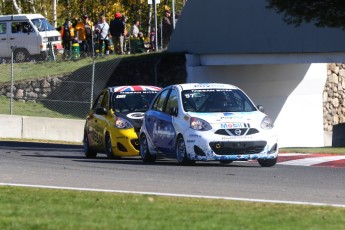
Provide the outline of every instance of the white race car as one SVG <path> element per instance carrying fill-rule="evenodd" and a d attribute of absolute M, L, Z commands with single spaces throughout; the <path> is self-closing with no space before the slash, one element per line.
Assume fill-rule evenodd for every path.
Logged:
<path fill-rule="evenodd" d="M 164 88 L 154 99 L 149 109 L 145 114 L 139 137 L 140 141 L 140 155 L 144 162 L 154 162 L 158 156 L 175 157 L 180 164 L 190 164 L 196 161 L 219 161 L 224 164 L 238 161 L 257 160 L 262 167 L 270 167 L 276 165 L 278 154 L 278 138 L 275 132 L 273 123 L 269 117 L 258 109 L 241 89 L 232 85 L 216 83 L 190 83 L 173 85 Z"/>

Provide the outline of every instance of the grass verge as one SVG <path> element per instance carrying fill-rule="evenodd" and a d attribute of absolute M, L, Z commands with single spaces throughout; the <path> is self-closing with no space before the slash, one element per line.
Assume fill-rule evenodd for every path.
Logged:
<path fill-rule="evenodd" d="M 22 102 L 14 100 L 13 101 L 12 107 L 13 109 L 12 114 L 15 115 L 27 116 L 48 117 L 55 118 L 76 119 L 82 119 L 79 117 L 68 114 L 63 114 L 49 109 L 44 106 L 43 104 L 34 102 Z M 11 114 L 10 113 L 10 99 L 2 96 L 0 96 L 0 114 L 7 115 Z"/>
<path fill-rule="evenodd" d="M 287 148 L 283 148 L 279 149 L 279 152 L 282 153 L 306 153 L 323 154 L 338 154 L 345 155 L 345 148 L 343 147 L 319 147 L 315 148 L 311 147 L 291 147 Z"/>
<path fill-rule="evenodd" d="M 345 225 L 345 209 L 332 207 L 261 203 L 256 203 L 224 200 L 166 197 L 143 195 L 136 195 L 62 190 L 27 188 L 4 186 L 0 188 L 0 229 L 7 229 L 119 229 L 231 229 L 310 229 L 342 229 Z"/>

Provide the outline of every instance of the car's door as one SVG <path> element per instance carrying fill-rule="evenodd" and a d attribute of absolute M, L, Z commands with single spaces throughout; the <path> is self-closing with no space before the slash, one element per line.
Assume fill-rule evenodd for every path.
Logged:
<path fill-rule="evenodd" d="M 8 26 L 9 22 L 0 22 L 0 57 L 9 57 L 11 56 L 10 47 L 8 40 Z"/>
<path fill-rule="evenodd" d="M 109 109 L 109 104 L 110 92 L 106 91 L 104 91 L 103 94 L 103 96 L 100 104 L 96 111 L 95 115 L 94 116 L 96 132 L 98 137 L 98 145 L 99 149 L 104 150 L 105 142 L 105 135 L 104 137 L 105 132 L 104 132 L 107 128 L 107 116 Z"/>
<path fill-rule="evenodd" d="M 38 43 L 38 38 L 37 34 L 34 30 L 30 23 L 27 21 L 15 21 L 11 22 L 11 32 L 9 37 L 9 41 L 11 45 L 12 46 L 21 47 L 25 49 L 31 55 L 40 53 L 40 46 Z"/>
<path fill-rule="evenodd" d="M 166 99 L 170 90 L 171 89 L 165 89 L 157 96 L 150 110 L 146 113 L 145 118 L 145 124 L 148 136 L 154 146 L 156 147 L 157 142 L 159 142 L 160 136 L 157 132 L 159 124 L 160 118 L 162 116 L 163 112 L 163 108 L 165 104 Z"/>
<path fill-rule="evenodd" d="M 169 153 L 173 153 L 175 148 L 176 136 L 176 132 L 173 124 L 174 118 L 177 114 L 178 108 L 178 104 L 177 91 L 174 89 L 172 89 L 169 94 L 162 112 L 161 115 L 158 120 L 159 125 L 157 127 L 157 131 L 159 138 L 156 145 L 158 149 L 159 149 L 164 152 Z"/>
<path fill-rule="evenodd" d="M 101 138 L 99 135 L 98 129 L 99 129 L 98 125 L 99 115 L 96 114 L 96 111 L 101 107 L 101 103 L 103 98 L 104 92 L 102 92 L 96 99 L 91 110 L 88 115 L 86 121 L 86 130 L 88 137 L 90 147 L 92 147 L 94 149 L 99 150 L 100 148 Z"/>

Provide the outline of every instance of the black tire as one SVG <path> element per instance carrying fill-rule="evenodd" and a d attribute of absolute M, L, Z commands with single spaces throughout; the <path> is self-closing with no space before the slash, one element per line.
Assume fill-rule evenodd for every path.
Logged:
<path fill-rule="evenodd" d="M 277 156 L 276 158 L 270 159 L 258 159 L 258 163 L 259 163 L 261 167 L 270 167 L 274 166 L 277 162 Z"/>
<path fill-rule="evenodd" d="M 229 160 L 220 160 L 220 164 L 225 165 L 231 164 L 233 161 Z"/>
<path fill-rule="evenodd" d="M 27 50 L 25 49 L 16 49 L 14 52 L 14 53 L 13 57 L 15 62 L 18 63 L 25 62 L 29 61 L 29 58 L 30 56 Z"/>
<path fill-rule="evenodd" d="M 186 149 L 185 143 L 183 137 L 181 137 L 181 136 L 177 138 L 176 147 L 176 158 L 179 164 L 184 165 L 191 165 L 195 163 L 195 161 L 189 159 L 187 154 Z"/>
<path fill-rule="evenodd" d="M 87 134 L 85 132 L 83 140 L 84 153 L 86 158 L 96 158 L 97 154 L 97 152 L 95 151 L 90 147 Z"/>
<path fill-rule="evenodd" d="M 148 163 L 157 161 L 156 160 L 156 155 L 151 155 L 150 151 L 149 150 L 147 138 L 145 134 L 142 134 L 140 137 L 140 155 L 143 161 L 143 162 Z"/>
<path fill-rule="evenodd" d="M 113 153 L 112 149 L 112 145 L 110 135 L 107 133 L 105 136 L 105 152 L 107 156 L 108 159 L 115 159 L 114 153 Z"/>

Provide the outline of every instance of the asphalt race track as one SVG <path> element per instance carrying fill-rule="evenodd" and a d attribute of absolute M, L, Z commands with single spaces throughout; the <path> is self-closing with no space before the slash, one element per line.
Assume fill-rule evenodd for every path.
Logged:
<path fill-rule="evenodd" d="M 257 162 L 237 162 L 227 165 L 222 165 L 217 162 L 199 162 L 193 166 L 179 166 L 175 160 L 159 160 L 153 164 L 143 164 L 139 157 L 109 160 L 101 153 L 97 159 L 86 159 L 83 154 L 82 146 L 72 145 L 46 144 L 18 142 L 0 141 L 0 185 L 12 184 L 50 186 L 75 188 L 124 191 L 170 195 L 183 195 L 217 197 L 222 197 L 231 199 L 271 201 L 336 205 L 345 207 L 345 156 L 281 154 L 278 164 L 271 168 L 261 168 Z"/>

